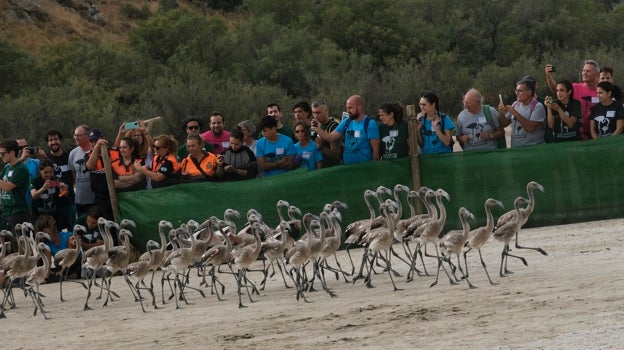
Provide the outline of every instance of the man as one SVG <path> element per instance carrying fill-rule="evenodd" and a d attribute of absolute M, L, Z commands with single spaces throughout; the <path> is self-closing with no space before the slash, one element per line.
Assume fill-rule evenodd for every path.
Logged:
<path fill-rule="evenodd" d="M 505 127 L 511 125 L 511 148 L 533 145 L 544 143 L 544 132 L 545 110 L 542 103 L 538 102 L 534 97 L 535 93 L 535 80 L 524 79 L 517 82 L 515 91 L 516 95 L 516 101 L 511 105 L 504 105 L 502 101 L 499 104 L 498 109 L 499 113 L 498 115 L 500 126 Z"/>
<path fill-rule="evenodd" d="M 259 128 L 263 137 L 257 141 L 257 149 L 256 154 L 258 167 L 261 176 L 266 177 L 284 173 L 294 168 L 294 159 L 297 152 L 291 139 L 284 135 L 277 132 L 277 120 L 271 116 L 266 116 L 259 122 Z"/>
<path fill-rule="evenodd" d="M 268 103 L 266 106 L 267 111 L 267 115 L 272 117 L 276 120 L 277 124 L 277 132 L 283 135 L 290 137 L 293 143 L 297 142 L 294 132 L 292 128 L 282 123 L 282 113 L 279 105 L 275 103 Z"/>
<path fill-rule="evenodd" d="M 183 129 L 186 136 L 196 134 L 194 135 L 199 135 L 203 126 L 201 121 L 198 117 L 194 116 L 187 116 L 182 122 Z M 188 152 L 185 139 L 178 148 L 176 155 L 177 161 L 180 162 L 188 156 Z M 204 150 L 209 152 L 214 153 L 213 145 L 209 143 L 204 143 Z"/>
<path fill-rule="evenodd" d="M 581 104 L 581 122 L 582 120 L 580 131 L 584 140 L 591 139 L 589 125 L 590 120 L 589 117 L 591 107 L 597 103 L 598 103 L 596 88 L 599 81 L 599 76 L 600 68 L 597 62 L 593 60 L 585 60 L 581 73 L 582 83 L 573 83 L 573 95 Z M 552 75 L 552 64 L 547 64 L 545 70 L 548 86 L 553 93 L 556 93 L 556 82 Z"/>
<path fill-rule="evenodd" d="M 318 123 L 313 123 L 312 128 L 322 139 L 331 142 L 341 140 L 344 136 L 344 143 L 345 147 L 343 155 L 343 160 L 344 164 L 351 164 L 380 159 L 380 142 L 379 129 L 377 123 L 364 112 L 364 105 L 362 97 L 357 94 L 348 98 L 346 102 L 346 107 L 349 118 L 343 120 L 333 132 L 329 133 L 322 129 Z"/>
<path fill-rule="evenodd" d="M 54 178 L 68 185 L 68 194 L 59 198 L 58 205 L 59 212 L 57 226 L 61 229 L 66 228 L 70 231 L 72 231 L 76 221 L 75 193 L 74 192 L 74 178 L 72 172 L 69 167 L 69 153 L 65 152 L 61 147 L 63 140 L 63 136 L 59 131 L 52 129 L 46 133 L 45 137 L 49 150 L 44 154 L 51 160 L 54 165 Z"/>
<path fill-rule="evenodd" d="M 600 70 L 599 75 L 599 82 L 601 82 L 606 81 L 611 83 L 614 84 L 613 74 L 614 74 L 613 68 L 607 66 L 603 66 Z"/>
<path fill-rule="evenodd" d="M 91 150 L 87 155 L 88 158 L 85 165 L 86 169 L 90 171 L 90 184 L 95 196 L 95 204 L 103 209 L 104 217 L 108 219 L 113 219 L 113 213 L 104 163 L 101 152 L 103 146 L 108 146 L 108 142 L 104 137 L 101 131 L 97 129 L 92 129 L 89 134 L 88 138 L 91 145 Z M 112 150 L 107 148 L 107 152 L 111 163 L 112 164 L 119 160 L 119 150 Z"/>
<path fill-rule="evenodd" d="M 95 202 L 95 195 L 91 187 L 90 172 L 86 167 L 86 163 L 88 159 L 88 155 L 91 151 L 92 147 L 89 140 L 90 128 L 86 125 L 79 125 L 75 130 L 73 136 L 75 142 L 77 146 L 69 153 L 68 162 L 68 167 L 73 175 L 73 183 L 75 183 L 75 204 L 77 216 L 83 215 Z"/>
<path fill-rule="evenodd" d="M 317 147 L 321 152 L 323 156 L 322 164 L 324 168 L 340 164 L 343 147 L 342 142 L 339 140 L 329 142 L 325 140 L 317 134 L 312 134 Z M 329 117 L 328 107 L 325 101 L 321 100 L 317 100 L 312 102 L 311 108 L 314 122 L 315 121 L 320 124 L 320 128 L 328 133 L 333 132 L 339 124 L 334 119 Z"/>
<path fill-rule="evenodd" d="M 19 149 L 19 145 L 17 141 L 8 139 L 0 142 L 0 156 L 4 166 L 0 172 L 0 197 L 2 204 L 2 217 L 0 223 L 0 228 L 13 231 L 16 224 L 29 221 L 29 208 L 26 201 L 26 193 L 28 192 L 29 180 L 29 176 L 28 169 L 18 157 Z"/>
<path fill-rule="evenodd" d="M 505 137 L 505 131 L 500 125 L 498 118 L 498 111 L 494 108 L 490 106 L 485 107 L 489 109 L 489 115 L 485 113 L 484 106 L 482 104 L 482 96 L 478 90 L 472 88 L 466 92 L 463 101 L 464 108 L 457 117 L 457 139 L 464 151 L 481 150 L 493 150 L 497 149 L 497 139 L 501 137 Z"/>
<path fill-rule="evenodd" d="M 225 124 L 223 115 L 219 112 L 215 112 L 210 115 L 210 128 L 211 129 L 200 135 L 205 142 L 205 144 L 209 144 L 213 146 L 214 150 L 213 153 L 217 154 L 221 154 L 229 147 L 230 133 L 229 131 L 224 130 Z"/>
<path fill-rule="evenodd" d="M 35 150 L 33 154 L 30 153 L 33 148 L 30 148 L 26 139 L 17 139 L 19 147 L 19 160 L 25 165 L 28 170 L 29 176 L 29 184 L 32 179 L 36 178 L 39 174 L 39 167 L 40 161 L 37 157 L 39 152 Z M 32 204 L 32 196 L 28 188 L 26 195 L 26 200 L 29 212 Z M 36 146 L 34 149 L 38 149 Z"/>
<path fill-rule="evenodd" d="M 298 122 L 303 122 L 309 125 L 310 125 L 310 119 L 312 115 L 311 107 L 309 103 L 305 101 L 300 101 L 293 106 L 293 115 L 295 120 L 295 124 Z"/>

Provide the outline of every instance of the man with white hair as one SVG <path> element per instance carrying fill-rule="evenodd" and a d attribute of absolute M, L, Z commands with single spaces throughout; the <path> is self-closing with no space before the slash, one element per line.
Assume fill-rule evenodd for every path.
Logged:
<path fill-rule="evenodd" d="M 465 109 L 460 112 L 457 119 L 457 128 L 456 137 L 464 151 L 483 150 L 493 150 L 497 149 L 497 139 L 501 137 L 505 137 L 505 131 L 500 125 L 498 118 L 498 112 L 495 108 L 488 105 L 483 106 L 482 101 L 482 96 L 478 90 L 472 88 L 464 94 L 463 104 Z M 485 108 L 489 108 L 488 112 Z"/>

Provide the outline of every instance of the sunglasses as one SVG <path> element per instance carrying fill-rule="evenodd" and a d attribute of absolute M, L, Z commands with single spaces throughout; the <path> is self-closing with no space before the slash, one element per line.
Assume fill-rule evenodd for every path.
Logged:
<path fill-rule="evenodd" d="M 163 147 L 154 145 L 153 147 L 155 151 L 156 149 L 156 151 L 162 148 L 165 148 Z"/>
<path fill-rule="evenodd" d="M 192 130 L 199 130 L 199 126 L 188 126 L 187 129 Z"/>

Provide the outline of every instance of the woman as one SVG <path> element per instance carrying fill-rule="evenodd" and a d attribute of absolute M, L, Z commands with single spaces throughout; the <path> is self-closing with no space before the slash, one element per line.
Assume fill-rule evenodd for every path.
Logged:
<path fill-rule="evenodd" d="M 590 131 L 592 139 L 608 136 L 613 136 L 621 134 L 624 130 L 624 108 L 621 101 L 613 100 L 617 91 L 614 85 L 606 81 L 598 83 L 596 91 L 599 102 L 591 108 L 590 117 Z"/>
<path fill-rule="evenodd" d="M 562 80 L 556 84 L 556 90 L 557 100 L 553 100 L 550 96 L 547 96 L 544 101 L 547 108 L 547 117 L 548 129 L 553 131 L 553 138 L 554 142 L 581 140 L 580 126 L 581 106 L 580 102 L 573 98 L 573 87 L 571 82 L 567 80 Z"/>
<path fill-rule="evenodd" d="M 506 105 L 501 101 L 498 106 L 499 114 L 499 121 L 502 128 L 512 125 L 511 130 L 511 148 L 515 147 L 532 145 L 544 143 L 544 124 L 546 117 L 545 109 L 542 103 L 538 102 L 535 97 L 536 82 L 532 79 L 522 79 L 516 83 L 515 93 L 516 95 L 516 101 L 511 105 Z"/>
<path fill-rule="evenodd" d="M 134 164 L 137 161 L 144 165 L 144 160 L 139 157 L 136 153 L 136 145 L 132 138 L 127 137 L 123 137 L 120 142 L 118 149 L 119 149 L 119 158 L 111 163 L 111 167 L 113 171 L 114 186 L 119 192 L 137 190 L 146 188 L 146 183 L 145 176 L 136 170 Z"/>
<path fill-rule="evenodd" d="M 151 160 L 153 152 L 150 146 L 153 145 L 153 140 L 143 121 L 139 119 L 138 124 L 138 128 L 134 129 L 126 129 L 126 123 L 124 123 L 120 126 L 118 134 L 115 141 L 115 147 L 119 147 L 122 137 L 128 137 L 135 141 L 136 147 L 136 153 L 140 158 L 145 160 L 148 164 Z"/>
<path fill-rule="evenodd" d="M 450 153 L 453 149 L 453 140 L 451 130 L 455 129 L 455 125 L 449 116 L 439 112 L 439 98 L 434 92 L 423 92 L 420 98 L 419 105 L 421 109 L 421 113 L 418 117 L 419 122 L 417 127 L 418 131 L 417 137 L 417 141 L 422 150 L 422 154 Z"/>
<path fill-rule="evenodd" d="M 238 126 L 243 133 L 244 136 L 243 141 L 243 145 L 247 147 L 256 155 L 256 141 L 257 143 L 256 131 L 257 129 L 255 124 L 250 120 L 246 120 L 239 123 L 238 122 Z"/>
<path fill-rule="evenodd" d="M 182 160 L 181 165 L 181 175 L 182 179 L 193 181 L 201 181 L 212 180 L 223 177 L 223 161 L 222 156 L 218 157 L 213 153 L 204 151 L 202 148 L 204 147 L 204 141 L 198 134 L 188 134 L 186 141 L 186 147 L 189 153 L 187 157 Z"/>
<path fill-rule="evenodd" d="M 224 179 L 228 181 L 235 181 L 255 178 L 258 173 L 257 163 L 255 155 L 250 149 L 243 144 L 244 135 L 242 131 L 237 128 L 232 131 L 230 135 L 229 146 L 225 151 L 223 155 L 223 163 Z"/>
<path fill-rule="evenodd" d="M 403 119 L 403 106 L 399 103 L 384 103 L 379 108 L 379 116 L 381 123 L 379 127 L 380 131 L 381 147 L 381 159 L 392 159 L 407 156 L 409 152 L 408 137 L 408 128 L 407 124 Z"/>
<path fill-rule="evenodd" d="M 50 236 L 50 240 L 46 242 L 46 243 L 50 250 L 52 257 L 61 250 L 69 248 L 76 248 L 76 242 L 72 236 L 72 232 L 66 231 L 59 231 L 55 220 L 51 215 L 43 214 L 37 218 L 34 224 L 35 232 L 41 231 L 46 233 Z M 76 278 L 79 276 L 80 268 L 80 259 L 78 259 L 70 268 L 68 273 L 69 273 L 70 278 Z M 61 268 L 57 266 L 52 268 L 50 273 L 46 280 L 48 282 L 54 282 L 58 281 L 58 277 L 57 273 Z"/>
<path fill-rule="evenodd" d="M 31 187 L 30 192 L 33 200 L 32 203 L 32 221 L 35 221 L 41 214 L 48 214 L 54 217 L 58 222 L 59 214 L 58 210 L 59 206 L 59 197 L 69 194 L 67 185 L 54 178 L 54 165 L 49 159 L 44 159 L 39 166 L 39 175 L 31 181 Z"/>
<path fill-rule="evenodd" d="M 322 163 L 323 157 L 315 142 L 311 141 L 310 125 L 303 121 L 299 121 L 295 126 L 295 136 L 298 141 L 294 146 L 297 152 L 294 162 L 296 167 L 306 168 L 311 171 L 322 168 Z"/>
<path fill-rule="evenodd" d="M 174 154 L 176 152 L 178 144 L 176 140 L 171 136 L 165 134 L 157 136 L 154 140 L 154 145 L 153 147 L 155 154 L 152 164 L 151 170 L 137 159 L 134 164 L 135 169 L 146 177 L 151 180 L 153 188 L 165 187 L 177 183 L 180 172 L 180 166 Z"/>

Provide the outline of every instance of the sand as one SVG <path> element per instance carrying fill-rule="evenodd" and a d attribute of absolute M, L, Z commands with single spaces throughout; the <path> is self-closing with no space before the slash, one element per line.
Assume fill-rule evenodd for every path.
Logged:
<path fill-rule="evenodd" d="M 148 349 L 256 349 L 369 348 L 400 349 L 404 348 L 461 349 L 620 349 L 624 343 L 624 283 L 621 271 L 624 219 L 524 229 L 520 233 L 520 244 L 541 247 L 548 252 L 548 257 L 527 249 L 512 251 L 527 258 L 528 266 L 510 258 L 509 269 L 515 272 L 502 279 L 498 273 L 502 243 L 489 241 L 483 249 L 483 255 L 495 285 L 489 285 L 476 253 L 469 255 L 470 280 L 479 288 L 469 289 L 464 282 L 452 286 L 443 274 L 437 286 L 430 288 L 435 276 L 416 277 L 412 283 L 405 283 L 406 266 L 395 259 L 394 267 L 404 276 L 395 278 L 400 291 L 393 291 L 388 274 L 373 275 L 374 288 L 368 289 L 361 280 L 352 284 L 328 275 L 328 284 L 338 297 L 332 298 L 322 290 L 308 293 L 309 303 L 296 300 L 294 289 L 285 289 L 279 273 L 269 279 L 265 290 L 251 304 L 245 295 L 242 302 L 248 307 L 239 309 L 233 275 L 224 275 L 220 278 L 226 282 L 225 301 L 219 301 L 206 289 L 206 299 L 190 289 L 186 294 L 191 305 L 182 304 L 177 310 L 173 301 L 161 306 L 159 287 L 157 295 L 159 310 L 146 305 L 147 313 L 142 313 L 121 276 L 113 279 L 113 289 L 122 297 L 102 307 L 103 300 L 90 299 L 91 311 L 82 311 L 87 291 L 75 283 L 64 283 L 65 302 L 59 302 L 58 283 L 41 286 L 49 318 L 45 320 L 40 314 L 33 316 L 33 303 L 16 289 L 16 308 L 7 311 L 7 319 L 0 319 L 0 326 L 4 331 L 2 349 L 62 348 L 67 349 Z M 426 260 L 429 273 L 435 273 L 435 258 Z M 258 283 L 261 278 L 259 273 L 250 272 L 250 278 Z M 200 280 L 193 273 L 190 284 L 197 286 Z M 347 265 L 346 254 L 340 251 L 339 258 Z M 351 250 L 358 261 L 362 250 Z"/>

